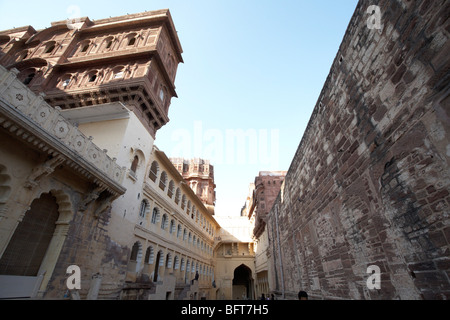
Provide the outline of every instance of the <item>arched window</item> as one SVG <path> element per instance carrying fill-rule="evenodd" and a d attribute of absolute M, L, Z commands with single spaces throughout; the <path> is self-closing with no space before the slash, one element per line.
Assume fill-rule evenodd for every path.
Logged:
<path fill-rule="evenodd" d="M 135 45 L 136 39 L 136 37 L 131 37 L 128 42 L 128 46 L 132 46 Z"/>
<path fill-rule="evenodd" d="M 140 249 L 140 244 L 139 242 L 135 242 L 132 248 L 130 259 L 130 261 L 137 261 Z"/>
<path fill-rule="evenodd" d="M 181 263 L 180 270 L 183 271 L 185 270 L 185 262 L 184 258 L 181 258 Z"/>
<path fill-rule="evenodd" d="M 112 48 L 114 38 L 111 36 L 110 36 L 103 40 L 103 41 L 101 45 L 100 50 L 103 51 L 108 50 Z"/>
<path fill-rule="evenodd" d="M 52 42 L 47 43 L 44 51 L 45 54 L 50 54 L 55 50 L 56 44 L 54 41 L 50 41 Z"/>
<path fill-rule="evenodd" d="M 88 51 L 89 47 L 89 43 L 82 45 L 81 52 L 83 52 L 83 53 Z"/>
<path fill-rule="evenodd" d="M 146 251 L 145 259 L 144 262 L 149 264 L 153 264 L 154 260 L 154 250 L 152 246 L 149 246 Z"/>
<path fill-rule="evenodd" d="M 149 178 L 154 182 L 156 182 L 157 177 L 159 169 L 159 165 L 158 165 L 157 161 L 153 161 L 151 165 L 150 171 L 149 174 Z"/>
<path fill-rule="evenodd" d="M 179 238 L 181 236 L 182 228 L 180 224 L 179 224 L 177 228 L 177 238 Z"/>
<path fill-rule="evenodd" d="M 17 56 L 16 61 L 21 61 L 27 58 L 29 54 L 29 51 L 27 50 L 23 50 L 25 51 L 21 51 Z"/>
<path fill-rule="evenodd" d="M 186 241 L 187 239 L 187 232 L 186 227 L 183 232 L 183 241 Z"/>
<path fill-rule="evenodd" d="M 165 230 L 167 226 L 167 220 L 168 222 L 167 215 L 165 214 L 163 214 L 161 221 L 161 229 Z"/>
<path fill-rule="evenodd" d="M 187 204 L 187 209 L 186 212 L 188 216 L 190 214 L 191 206 L 191 201 L 189 200 Z"/>
<path fill-rule="evenodd" d="M 179 266 L 179 260 L 178 256 L 175 256 L 174 259 L 174 270 L 178 270 Z"/>
<path fill-rule="evenodd" d="M 90 83 L 96 82 L 94 81 L 97 80 L 97 71 L 91 71 L 93 72 L 88 73 L 87 78 L 89 80 L 86 80 Z"/>
<path fill-rule="evenodd" d="M 171 253 L 168 253 L 166 257 L 166 268 L 168 269 L 172 268 L 172 257 Z"/>
<path fill-rule="evenodd" d="M 28 85 L 29 85 L 34 78 L 35 77 L 35 73 L 33 72 L 31 73 L 29 73 L 25 79 L 24 78 L 23 84 Z"/>
<path fill-rule="evenodd" d="M 164 170 L 161 174 L 160 181 L 159 185 L 160 189 L 164 191 L 166 187 L 167 183 L 167 174 Z"/>
<path fill-rule="evenodd" d="M 191 232 L 189 232 L 188 239 L 188 243 L 189 245 L 192 241 L 192 236 Z"/>
<path fill-rule="evenodd" d="M 186 205 L 186 195 L 184 195 L 182 196 L 181 209 L 185 210 L 184 209 Z"/>
<path fill-rule="evenodd" d="M 196 237 L 194 234 L 193 239 L 193 245 L 195 246 L 196 241 Z"/>
<path fill-rule="evenodd" d="M 155 207 L 153 210 L 151 222 L 152 224 L 156 224 L 159 220 L 159 212 L 158 208 Z"/>
<path fill-rule="evenodd" d="M 139 216 L 141 219 L 145 218 L 146 212 L 147 212 L 148 204 L 146 200 L 142 200 L 139 213 Z"/>
<path fill-rule="evenodd" d="M 178 206 L 180 200 L 181 194 L 180 188 L 177 188 L 175 195 L 175 202 Z"/>
<path fill-rule="evenodd" d="M 69 85 L 71 81 L 71 78 L 69 74 L 68 76 L 66 76 L 61 80 L 60 85 L 63 89 L 66 89 Z"/>
<path fill-rule="evenodd" d="M 170 220 L 169 233 L 172 234 L 175 232 L 175 222 L 172 218 L 171 222 Z"/>
<path fill-rule="evenodd" d="M 113 74 L 113 79 L 122 79 L 124 76 L 124 72 L 121 70 L 116 70 Z"/>
<path fill-rule="evenodd" d="M 174 187 L 175 185 L 173 180 L 172 179 L 169 183 L 168 191 L 168 195 L 171 199 L 172 198 L 174 190 Z"/>
<path fill-rule="evenodd" d="M 130 173 L 135 174 L 136 172 L 137 167 L 139 162 L 139 157 L 136 155 L 135 155 L 131 165 L 130 172 Z"/>

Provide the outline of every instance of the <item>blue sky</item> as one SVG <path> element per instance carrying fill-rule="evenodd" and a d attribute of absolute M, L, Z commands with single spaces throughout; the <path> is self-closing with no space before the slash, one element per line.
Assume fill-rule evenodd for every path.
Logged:
<path fill-rule="evenodd" d="M 40 29 L 50 26 L 50 22 L 63 20 L 78 14 L 88 17 L 92 20 L 138 12 L 169 8 L 183 48 L 184 64 L 180 64 L 175 82 L 178 98 L 173 98 L 169 113 L 170 122 L 157 132 L 155 144 L 169 156 L 200 157 L 210 158 L 214 166 L 217 198 L 216 215 L 239 215 L 248 193 L 248 187 L 260 170 L 288 170 L 355 8 L 358 0 L 303 1 L 299 0 L 217 0 L 77 1 L 42 1 L 21 1 L 19 11 L 16 1 L 0 1 L 0 30 L 27 25 Z M 70 10 L 74 6 L 80 10 Z"/>

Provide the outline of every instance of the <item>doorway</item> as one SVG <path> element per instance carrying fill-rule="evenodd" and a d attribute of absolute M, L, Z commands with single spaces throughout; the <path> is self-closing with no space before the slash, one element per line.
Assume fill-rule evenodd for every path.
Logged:
<path fill-rule="evenodd" d="M 26 212 L 24 218 L 18 225 L 7 247 L 0 260 L 0 274 L 6 275 L 25 276 L 37 276 L 48 247 L 55 231 L 56 226 L 56 222 L 59 216 L 58 205 L 55 197 L 49 193 L 45 193 L 31 203 L 30 209 Z"/>
<path fill-rule="evenodd" d="M 252 272 L 250 268 L 243 264 L 234 270 L 234 276 L 232 284 L 233 284 L 232 289 L 232 298 L 238 300 L 242 300 L 253 299 L 253 287 Z"/>
<path fill-rule="evenodd" d="M 157 282 L 158 281 L 158 277 L 159 269 L 161 258 L 161 252 L 160 250 L 157 254 L 156 260 L 155 263 L 154 277 L 153 282 Z"/>

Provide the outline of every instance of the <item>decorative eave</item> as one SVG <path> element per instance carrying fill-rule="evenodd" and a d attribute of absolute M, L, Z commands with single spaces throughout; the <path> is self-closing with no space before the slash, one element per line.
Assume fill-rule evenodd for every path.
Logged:
<path fill-rule="evenodd" d="M 126 190 L 122 185 L 126 169 L 121 167 L 102 150 L 92 142 L 92 138 L 86 136 L 62 116 L 58 108 L 54 108 L 47 104 L 41 95 L 37 96 L 16 78 L 18 71 L 14 69 L 8 72 L 4 67 L 0 66 L 0 126 L 11 134 L 41 151 L 50 155 L 58 165 L 62 164 L 111 193 L 114 197 L 124 194 Z"/>

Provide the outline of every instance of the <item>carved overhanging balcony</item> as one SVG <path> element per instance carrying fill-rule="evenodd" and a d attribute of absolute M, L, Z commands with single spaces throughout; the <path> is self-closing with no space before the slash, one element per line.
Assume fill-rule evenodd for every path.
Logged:
<path fill-rule="evenodd" d="M 58 108 L 54 108 L 47 104 L 41 95 L 36 95 L 17 79 L 17 70 L 8 71 L 0 65 L 0 126 L 19 138 L 52 156 L 57 164 L 64 164 L 95 183 L 115 196 L 123 194 L 126 190 L 121 184 L 124 178 L 126 168 L 121 167 L 102 150 L 92 142 L 92 138 L 86 136 L 62 116 Z"/>
<path fill-rule="evenodd" d="M 151 89 L 150 81 L 145 77 L 140 78 L 111 81 L 98 85 L 94 85 L 90 86 L 86 85 L 75 88 L 63 90 L 57 88 L 46 90 L 45 100 L 50 104 L 54 106 L 59 106 L 63 109 L 68 109 L 121 101 L 137 115 L 138 115 L 156 131 L 166 124 L 169 120 L 168 115 L 168 111 L 156 97 Z"/>

